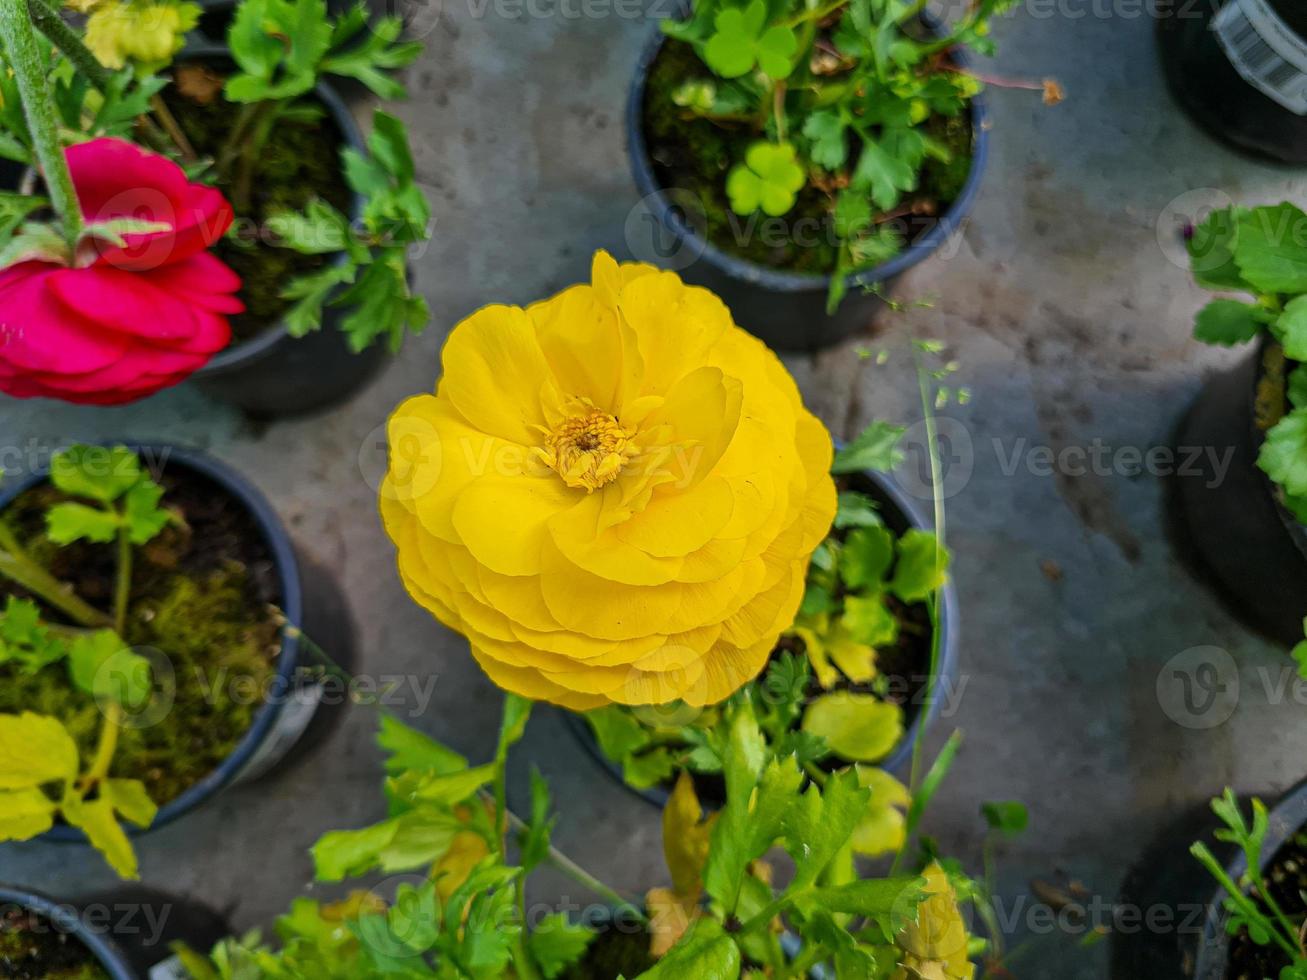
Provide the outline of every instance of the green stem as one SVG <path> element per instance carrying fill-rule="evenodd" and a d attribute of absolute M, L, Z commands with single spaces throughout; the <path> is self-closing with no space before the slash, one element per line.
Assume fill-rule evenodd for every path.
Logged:
<path fill-rule="evenodd" d="M 1233 905 L 1250 921 L 1261 922 L 1276 943 L 1292 958 L 1297 957 L 1298 951 L 1293 943 L 1286 938 L 1275 925 L 1230 877 L 1204 844 L 1196 843 L 1191 848 L 1191 854 L 1201 862 L 1223 887 Z"/>
<path fill-rule="evenodd" d="M 808 944 L 788 967 L 787 976 L 804 977 L 821 961 L 825 953 L 823 948 L 815 944 Z"/>
<path fill-rule="evenodd" d="M 89 628 L 102 628 L 111 624 L 109 618 L 76 595 L 68 586 L 57 579 L 27 555 L 9 528 L 0 521 L 0 575 L 27 590 L 80 625 Z"/>
<path fill-rule="evenodd" d="M 27 0 L 0 0 L 0 36 L 7 52 L 10 68 L 16 80 L 32 140 L 52 204 L 62 224 L 66 241 L 75 246 L 83 230 L 83 218 L 59 136 L 55 105 L 29 12 Z"/>
<path fill-rule="evenodd" d="M 80 788 L 87 793 L 108 776 L 117 748 L 122 718 L 122 708 L 115 702 L 110 702 L 106 708 L 94 759 L 91 766 L 81 780 Z"/>
<path fill-rule="evenodd" d="M 28 0 L 29 9 L 32 23 L 46 38 L 58 48 L 80 74 L 84 76 L 101 93 L 107 90 L 113 76 L 83 42 L 76 32 L 64 21 L 60 14 L 43 0 Z"/>
<path fill-rule="evenodd" d="M 935 552 L 937 568 L 941 562 L 945 545 L 946 515 L 941 489 L 940 463 L 937 444 L 937 424 L 926 372 L 921 360 L 921 352 L 914 349 L 914 364 L 916 368 L 919 395 L 925 423 L 927 450 L 930 467 L 936 544 Z M 940 656 L 939 595 L 938 590 L 928 604 L 932 629 L 931 660 L 924 700 L 920 710 L 925 718 L 929 717 L 935 695 Z M 913 747 L 909 787 L 914 793 L 918 787 L 926 724 L 918 727 Z"/>
<path fill-rule="evenodd" d="M 644 911 L 621 896 L 617 891 L 596 878 L 551 844 L 549 849 L 547 861 L 553 867 L 587 889 L 603 898 L 620 911 L 633 914 L 644 925 L 649 921 Z M 519 831 L 526 830 L 527 824 L 509 810 L 506 815 L 508 824 L 514 829 Z"/>
<path fill-rule="evenodd" d="M 809 21 L 821 21 L 831 14 L 846 6 L 849 0 L 836 0 L 822 7 L 804 11 L 786 20 L 781 22 L 780 26 L 792 28 Z"/>
<path fill-rule="evenodd" d="M 114 629 L 125 642 L 128 610 L 131 592 L 133 556 L 129 530 L 125 526 L 118 532 L 117 570 L 114 607 Z"/>
<path fill-rule="evenodd" d="M 236 161 L 236 166 L 231 194 L 233 209 L 239 214 L 247 212 L 250 206 L 255 167 L 269 138 L 272 126 L 279 114 L 281 103 L 274 101 L 257 103 L 257 108 L 248 125 L 248 134 L 241 145 Z"/>

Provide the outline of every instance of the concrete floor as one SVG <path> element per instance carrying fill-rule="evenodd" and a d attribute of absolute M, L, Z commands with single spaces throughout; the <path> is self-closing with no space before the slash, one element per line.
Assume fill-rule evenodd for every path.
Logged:
<path fill-rule="evenodd" d="M 1179 563 L 1164 530 L 1163 480 L 1127 466 L 1088 476 L 1049 473 L 1029 451 L 1105 444 L 1113 450 L 1162 446 L 1206 374 L 1238 355 L 1205 349 L 1190 339 L 1192 316 L 1204 301 L 1175 254 L 1175 214 L 1224 195 L 1251 203 L 1303 196 L 1293 173 L 1253 164 L 1209 141 L 1175 110 L 1163 89 L 1148 19 L 1135 4 L 1067 3 L 1031 4 L 998 24 L 995 75 L 1059 78 L 1069 98 L 1052 109 L 1027 92 L 993 92 L 994 154 L 973 219 L 955 253 L 919 265 L 900 292 L 934 305 L 882 317 L 873 336 L 790 364 L 813 406 L 841 437 L 875 417 L 911 422 L 920 417 L 906 354 L 912 336 L 943 339 L 974 399 L 946 411 L 960 448 L 950 478 L 949 531 L 962 607 L 964 698 L 931 736 L 937 745 L 953 726 L 966 731 L 966 747 L 928 822 L 947 848 L 972 861 L 979 853 L 982 799 L 1022 799 L 1031 807 L 1031 831 L 999 852 L 1005 909 L 1019 912 L 1030 880 L 1064 873 L 1109 902 L 1131 857 L 1171 815 L 1227 785 L 1271 794 L 1302 777 L 1307 714 L 1293 699 L 1268 696 L 1262 674 L 1286 667 L 1284 653 L 1248 633 Z M 116 435 L 200 445 L 236 465 L 268 494 L 308 552 L 339 571 L 360 626 L 364 673 L 436 675 L 435 697 L 414 722 L 480 759 L 492 750 L 499 698 L 468 657 L 464 644 L 409 601 L 392 571 L 392 554 L 374 512 L 379 426 L 399 399 L 433 387 L 444 331 L 486 301 L 529 302 L 584 277 L 594 247 L 627 253 L 622 228 L 635 199 L 622 140 L 623 98 L 632 60 L 652 21 L 618 4 L 450 0 L 423 12 L 430 47 L 412 72 L 413 99 L 399 110 L 415 136 L 419 171 L 438 217 L 433 244 L 414 266 L 435 325 L 350 404 L 318 418 L 255 427 L 186 387 L 131 408 L 102 411 L 6 401 L 0 414 L 0 444 L 13 447 Z M 312 889 L 307 848 L 324 830 L 360 825 L 382 815 L 373 717 L 357 708 L 324 751 L 264 785 L 237 789 L 139 844 L 145 882 L 224 906 L 238 930 L 268 924 L 295 896 Z M 556 715 L 540 710 L 514 764 L 518 799 L 529 763 L 549 775 L 563 815 L 557 843 L 617 887 L 637 891 L 662 881 L 658 813 L 614 783 L 578 750 Z M 1175 723 L 1158 702 L 1158 672 L 1173 656 L 1210 645 L 1236 661 L 1243 695 L 1228 722 L 1202 730 Z M 110 874 L 78 848 L 28 844 L 0 850 L 0 878 L 70 895 L 111 884 Z M 1049 936 L 1013 967 L 1017 977 L 1064 980 L 1105 976 L 1103 949 L 1076 950 L 1076 937 Z M 892 354 L 884 367 L 856 355 L 865 343 Z M 541 900 L 570 892 L 568 884 L 545 880 Z"/>

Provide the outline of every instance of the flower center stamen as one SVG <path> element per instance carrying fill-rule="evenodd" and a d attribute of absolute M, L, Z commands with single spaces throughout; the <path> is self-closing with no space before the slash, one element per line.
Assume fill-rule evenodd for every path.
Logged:
<path fill-rule="evenodd" d="M 536 450 L 537 455 L 560 475 L 568 486 L 589 491 L 599 489 L 616 479 L 625 463 L 639 453 L 631 440 L 633 433 L 624 429 L 614 416 L 591 407 L 588 411 L 568 417 L 546 433 L 544 447 Z"/>

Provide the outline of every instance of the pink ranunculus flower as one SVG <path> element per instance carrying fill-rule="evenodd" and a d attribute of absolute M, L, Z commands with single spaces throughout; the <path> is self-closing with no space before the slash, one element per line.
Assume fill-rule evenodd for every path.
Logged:
<path fill-rule="evenodd" d="M 47 397 L 85 404 L 118 404 L 137 400 L 185 379 L 231 342 L 227 316 L 245 309 L 236 295 L 241 279 L 209 251 L 233 221 L 233 210 L 219 191 L 188 180 L 179 165 L 120 139 L 101 138 L 67 148 L 66 157 L 87 225 L 129 219 L 165 224 L 168 229 L 124 236 L 121 247 L 99 239 L 83 245 L 71 266 L 43 260 L 24 261 L 0 270 L 0 391 L 16 397 Z"/>

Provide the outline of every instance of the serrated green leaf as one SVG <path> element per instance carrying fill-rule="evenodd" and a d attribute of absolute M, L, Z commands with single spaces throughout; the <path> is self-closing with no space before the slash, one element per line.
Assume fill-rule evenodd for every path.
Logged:
<path fill-rule="evenodd" d="M 571 924 L 563 913 L 556 913 L 544 917 L 532 932 L 527 943 L 528 951 L 546 980 L 553 980 L 582 958 L 596 934 L 584 926 Z"/>
<path fill-rule="evenodd" d="M 1219 299 L 1211 302 L 1197 314 L 1194 333 L 1195 338 L 1205 343 L 1224 346 L 1232 346 L 1250 341 L 1259 334 L 1265 325 L 1258 315 L 1258 310 L 1253 304 L 1227 299 Z"/>
<path fill-rule="evenodd" d="M 82 540 L 98 543 L 108 543 L 115 539 L 122 524 L 120 517 L 115 512 L 74 502 L 63 502 L 53 505 L 46 513 L 47 534 L 53 543 L 63 546 Z"/>
<path fill-rule="evenodd" d="M 876 421 L 867 426 L 849 445 L 836 452 L 831 472 L 839 476 L 869 470 L 879 472 L 889 472 L 898 466 L 905 457 L 898 447 L 906 428 L 881 421 Z"/>
<path fill-rule="evenodd" d="M 76 445 L 56 454 L 51 461 L 50 478 L 56 488 L 71 496 L 84 498 L 107 504 L 117 500 L 140 480 L 141 474 L 140 461 L 136 453 L 122 445 L 113 447 Z"/>
<path fill-rule="evenodd" d="M 909 603 L 923 601 L 945 584 L 950 558 L 948 551 L 940 546 L 934 533 L 914 528 L 908 530 L 898 541 L 898 557 L 889 589 L 902 600 Z"/>
<path fill-rule="evenodd" d="M 382 713 L 377 743 L 380 748 L 388 754 L 385 763 L 386 771 L 393 774 L 409 770 L 426 771 L 438 774 L 452 773 L 468 768 L 468 761 L 465 757 L 395 718 L 390 713 Z"/>
<path fill-rule="evenodd" d="M 1256 208 L 1239 214 L 1234 251 L 1235 259 L 1243 279 L 1263 293 L 1307 293 L 1307 216 L 1296 206 L 1287 202 L 1276 206 Z"/>
<path fill-rule="evenodd" d="M 1258 458 L 1258 466 L 1293 496 L 1307 496 L 1307 409 L 1295 409 L 1283 418 L 1268 431 Z"/>
<path fill-rule="evenodd" d="M 57 810 L 56 804 L 37 787 L 15 790 L 0 790 L 0 842 L 29 840 L 46 832 L 52 828 Z"/>
<path fill-rule="evenodd" d="M 886 527 L 864 527 L 853 531 L 846 537 L 839 555 L 839 574 L 846 588 L 853 593 L 870 588 L 879 589 L 894 560 L 895 546 L 893 535 Z"/>

